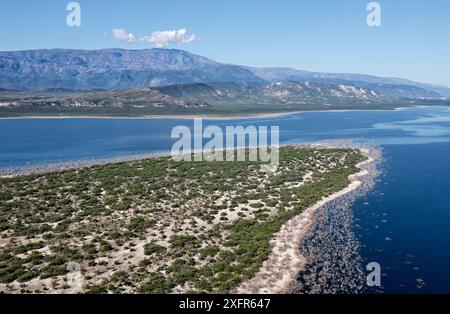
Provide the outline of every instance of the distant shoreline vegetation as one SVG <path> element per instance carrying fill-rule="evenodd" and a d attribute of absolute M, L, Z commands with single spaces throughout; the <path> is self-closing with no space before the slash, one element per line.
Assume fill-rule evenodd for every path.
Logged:
<path fill-rule="evenodd" d="M 425 100 L 412 103 L 402 102 L 394 103 L 372 104 L 349 104 L 329 105 L 317 104 L 282 107 L 265 105 L 251 104 L 247 106 L 224 108 L 217 107 L 207 108 L 180 108 L 176 109 L 164 108 L 135 108 L 131 107 L 115 108 L 66 108 L 44 107 L 24 106 L 8 107 L 2 104 L 0 92 L 0 119 L 9 118 L 149 118 L 168 118 L 179 119 L 199 117 L 218 119 L 227 119 L 263 117 L 279 116 L 293 114 L 301 112 L 324 111 L 376 110 L 392 110 L 403 108 L 425 106 L 450 106 L 450 100 Z"/>

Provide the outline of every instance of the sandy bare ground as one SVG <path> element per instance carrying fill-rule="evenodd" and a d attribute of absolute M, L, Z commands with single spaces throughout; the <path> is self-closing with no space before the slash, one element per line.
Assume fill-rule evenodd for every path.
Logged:
<path fill-rule="evenodd" d="M 289 293 L 296 282 L 298 274 L 306 267 L 306 259 L 301 253 L 300 249 L 302 241 L 306 238 L 310 229 L 314 222 L 315 214 L 317 210 L 331 201 L 340 197 L 357 189 L 362 183 L 361 179 L 368 174 L 367 170 L 363 169 L 364 166 L 375 161 L 369 154 L 369 150 L 363 148 L 359 150 L 368 158 L 356 166 L 362 170 L 359 172 L 348 177 L 352 181 L 346 188 L 323 199 L 286 223 L 271 241 L 271 253 L 258 272 L 254 277 L 249 280 L 242 282 L 233 292 L 240 294 L 280 294 Z"/>

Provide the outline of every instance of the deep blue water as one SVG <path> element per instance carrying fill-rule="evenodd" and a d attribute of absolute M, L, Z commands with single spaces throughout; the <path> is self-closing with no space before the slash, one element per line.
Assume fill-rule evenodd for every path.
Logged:
<path fill-rule="evenodd" d="M 450 293 L 450 164 L 449 160 L 450 142 L 416 145 L 394 145 L 384 146 L 384 160 L 381 167 L 382 173 L 374 189 L 365 196 L 357 201 L 353 208 L 357 221 L 356 233 L 362 244 L 361 254 L 367 262 L 376 261 L 382 266 L 382 283 L 385 292 L 428 293 Z"/>
<path fill-rule="evenodd" d="M 416 108 L 398 111 L 311 112 L 276 118 L 205 122 L 205 124 L 230 125 L 280 125 L 281 143 L 299 143 L 327 139 L 351 139 L 362 142 L 382 145 L 384 158 L 381 167 L 382 173 L 372 191 L 357 201 L 352 208 L 356 219 L 355 232 L 362 245 L 361 254 L 366 261 L 380 263 L 383 274 L 382 283 L 384 292 L 450 292 L 450 197 L 450 108 L 435 107 L 431 108 Z M 109 158 L 170 150 L 174 140 L 170 139 L 171 129 L 177 125 L 193 125 L 191 120 L 75 119 L 17 119 L 13 120 L 0 120 L 0 168 L 29 166 L 37 164 L 84 159 Z"/>

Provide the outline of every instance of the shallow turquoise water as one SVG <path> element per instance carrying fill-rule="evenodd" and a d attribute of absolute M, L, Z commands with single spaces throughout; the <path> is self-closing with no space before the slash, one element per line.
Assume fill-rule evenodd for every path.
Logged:
<path fill-rule="evenodd" d="M 192 126 L 192 121 L 188 120 L 142 119 L 12 119 L 10 120 L 0 120 L 0 168 L 10 166 L 18 166 L 84 159 L 106 158 L 155 152 L 168 151 L 174 142 L 170 137 L 172 127 L 179 125 Z M 229 125 L 280 125 L 281 143 L 293 143 L 329 139 L 353 139 L 381 144 L 424 144 L 450 141 L 450 108 L 433 107 L 424 109 L 418 108 L 396 111 L 312 112 L 271 119 L 249 119 L 230 121 L 205 121 L 203 125 L 216 124 L 222 127 Z"/>

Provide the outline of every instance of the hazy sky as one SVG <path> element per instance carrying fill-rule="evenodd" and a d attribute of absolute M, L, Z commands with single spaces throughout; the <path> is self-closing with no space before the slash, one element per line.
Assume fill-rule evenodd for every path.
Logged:
<path fill-rule="evenodd" d="M 81 27 L 69 28 L 66 23 L 66 5 L 71 1 L 61 0 L 32 1 L 28 0 L 3 0 L 0 5 L 0 50 L 14 50 L 44 48 L 73 48 L 92 49 L 118 47 L 134 49 L 149 48 L 167 38 L 186 43 L 169 45 L 168 47 L 184 49 L 222 62 L 255 66 L 283 66 L 322 72 L 346 72 L 403 77 L 420 81 L 450 86 L 450 0 L 380 0 L 382 11 L 381 28 L 369 28 L 366 22 L 368 0 L 154 0 L 130 0 L 126 1 L 100 0 L 77 0 L 81 7 Z M 154 32 L 187 29 L 187 33 L 162 34 L 151 36 Z M 114 37 L 112 29 L 116 29 L 116 34 L 122 41 Z"/>

